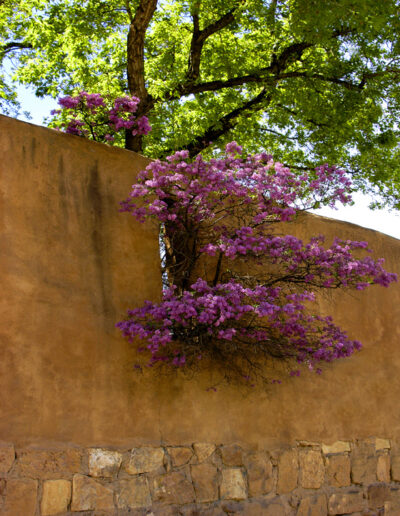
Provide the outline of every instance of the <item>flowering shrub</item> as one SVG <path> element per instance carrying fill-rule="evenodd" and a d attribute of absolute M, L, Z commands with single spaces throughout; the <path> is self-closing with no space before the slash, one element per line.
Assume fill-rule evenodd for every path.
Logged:
<path fill-rule="evenodd" d="M 103 97 L 99 94 L 90 94 L 85 92 L 81 92 L 76 96 L 69 96 L 59 99 L 59 103 L 62 109 L 58 110 L 53 110 L 52 114 L 61 115 L 61 121 L 58 125 L 64 129 L 67 133 L 85 137 L 97 141 L 111 143 L 115 141 L 115 137 L 119 132 L 128 130 L 134 135 L 144 135 L 149 133 L 151 129 L 148 120 L 146 116 L 137 117 L 136 113 L 140 101 L 137 97 L 131 96 L 120 97 L 113 100 L 108 96 Z"/>
<path fill-rule="evenodd" d="M 387 287 L 397 277 L 382 268 L 382 260 L 373 260 L 369 255 L 355 259 L 353 250 L 369 252 L 366 242 L 336 240 L 325 248 L 323 236 L 316 236 L 306 243 L 291 235 L 281 236 L 282 226 L 277 223 L 293 221 L 298 212 L 313 208 L 322 203 L 333 205 L 337 202 L 350 203 L 350 182 L 344 171 L 325 165 L 317 168 L 314 174 L 296 175 L 265 153 L 243 158 L 241 149 L 234 141 L 226 146 L 226 158 L 204 161 L 200 155 L 191 163 L 187 151 L 180 151 L 163 161 L 155 161 L 140 173 L 128 199 L 122 203 L 122 211 L 128 211 L 141 222 L 150 217 L 160 224 L 164 248 L 163 260 L 165 287 L 161 303 L 146 302 L 144 306 L 128 312 L 128 317 L 117 325 L 128 339 L 141 338 L 145 343 L 139 350 L 149 353 L 149 367 L 159 363 L 175 367 L 192 368 L 203 359 L 217 365 L 227 379 L 252 381 L 257 375 L 262 378 L 265 364 L 272 356 L 305 365 L 319 373 L 321 363 L 349 356 L 362 346 L 359 342 L 351 339 L 327 317 L 309 313 L 317 289 L 352 288 L 362 290 L 373 283 Z M 291 375 L 299 375 L 298 366 L 291 368 Z"/>

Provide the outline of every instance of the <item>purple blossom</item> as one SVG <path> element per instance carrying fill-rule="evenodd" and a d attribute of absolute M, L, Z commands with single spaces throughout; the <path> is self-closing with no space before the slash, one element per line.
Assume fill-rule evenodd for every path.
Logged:
<path fill-rule="evenodd" d="M 161 364 L 188 369 L 200 361 L 217 360 L 228 378 L 231 370 L 240 371 L 240 378 L 253 377 L 253 371 L 246 370 L 246 363 L 263 364 L 268 357 L 276 357 L 304 365 L 320 375 L 321 369 L 318 364 L 348 357 L 361 348 L 361 342 L 352 339 L 329 318 L 313 314 L 310 308 L 315 300 L 315 291 L 326 288 L 352 288 L 360 291 L 373 284 L 386 287 L 396 280 L 396 275 L 384 270 L 382 259 L 374 260 L 369 254 L 368 243 L 336 238 L 330 245 L 326 245 L 323 236 L 316 236 L 305 242 L 290 234 L 280 235 L 276 223 L 293 221 L 299 212 L 312 208 L 322 202 L 330 204 L 351 202 L 351 182 L 343 170 L 323 164 L 310 174 L 297 175 L 265 153 L 244 157 L 236 141 L 227 145 L 225 158 L 206 161 L 200 156 L 190 162 L 188 151 L 180 151 L 162 161 L 156 160 L 140 173 L 128 199 L 121 203 L 121 211 L 129 212 L 141 223 L 149 217 L 162 225 L 165 245 L 172 249 L 174 261 L 180 266 L 166 265 L 169 284 L 160 303 L 147 302 L 141 307 L 129 311 L 126 319 L 116 325 L 130 341 L 138 338 L 147 343 L 143 350 L 149 358 L 149 365 Z M 207 277 L 195 279 L 195 265 L 207 270 Z M 298 376 L 301 370 L 292 368 L 291 376 Z M 275 378 L 271 383 L 281 383 Z"/>
<path fill-rule="evenodd" d="M 102 96 L 97 93 L 91 94 L 83 91 L 75 96 L 69 96 L 59 99 L 59 103 L 63 110 L 53 110 L 52 114 L 59 115 L 61 112 L 66 122 L 62 122 L 61 126 L 67 133 L 85 137 L 104 142 L 109 143 L 116 141 L 115 134 L 121 131 L 130 130 L 133 135 L 144 135 L 149 133 L 151 129 L 149 122 L 146 116 L 137 117 L 136 113 L 140 100 L 136 97 L 125 96 L 112 100 L 110 96 Z"/>

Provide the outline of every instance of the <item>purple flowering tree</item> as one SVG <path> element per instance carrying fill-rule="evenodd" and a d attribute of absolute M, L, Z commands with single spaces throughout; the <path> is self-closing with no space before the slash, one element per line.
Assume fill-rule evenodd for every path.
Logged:
<path fill-rule="evenodd" d="M 131 96 L 119 97 L 115 99 L 109 96 L 102 96 L 98 93 L 90 94 L 84 91 L 75 96 L 69 96 L 59 99 L 59 104 L 62 109 L 52 111 L 52 115 L 57 115 L 57 119 L 52 124 L 70 134 L 81 136 L 97 141 L 112 144 L 123 141 L 128 131 L 132 136 L 149 134 L 151 128 L 146 116 L 137 116 L 138 105 L 140 101 L 137 97 Z"/>
<path fill-rule="evenodd" d="M 180 151 L 163 161 L 155 161 L 140 173 L 128 199 L 122 203 L 122 210 L 130 213 L 141 222 L 149 218 L 160 224 L 163 244 L 163 265 L 164 291 L 161 303 L 146 302 L 142 307 L 129 311 L 126 319 L 117 325 L 131 342 L 138 336 L 142 343 L 138 349 L 148 357 L 147 366 L 163 365 L 190 371 L 202 364 L 214 364 L 227 380 L 253 382 L 257 377 L 270 382 L 281 381 L 265 375 L 265 365 L 275 358 L 288 362 L 291 376 L 300 374 L 299 364 L 304 364 L 317 373 L 321 373 L 321 364 L 349 356 L 361 347 L 360 342 L 353 340 L 329 318 L 311 312 L 316 292 L 322 289 L 353 288 L 361 291 L 373 283 L 387 287 L 397 276 L 384 271 L 381 260 L 372 260 L 366 242 L 336 240 L 327 247 L 321 235 L 306 242 L 286 233 L 298 213 L 321 204 L 350 203 L 351 184 L 344 171 L 325 165 L 317 168 L 314 174 L 296 175 L 265 153 L 243 157 L 241 149 L 234 141 L 226 146 L 226 157 L 205 162 L 200 155 L 192 162 L 187 151 Z M 355 258 L 352 251 L 363 252 L 366 256 Z"/>

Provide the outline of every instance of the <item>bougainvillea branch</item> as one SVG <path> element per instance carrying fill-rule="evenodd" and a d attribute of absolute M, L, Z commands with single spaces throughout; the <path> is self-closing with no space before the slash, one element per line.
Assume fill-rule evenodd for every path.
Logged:
<path fill-rule="evenodd" d="M 161 303 L 146 302 L 144 306 L 128 312 L 128 317 L 117 325 L 130 341 L 138 337 L 145 343 L 139 350 L 148 352 L 150 366 L 157 364 L 191 369 L 203 361 L 215 364 L 227 379 L 249 381 L 258 376 L 264 379 L 265 364 L 272 358 L 286 359 L 291 363 L 307 364 L 310 369 L 320 372 L 320 364 L 349 356 L 361 347 L 360 342 L 351 339 L 327 317 L 310 313 L 310 307 L 319 289 L 350 288 L 362 290 L 373 283 L 387 287 L 397 276 L 384 271 L 381 260 L 374 260 L 368 255 L 356 259 L 353 250 L 370 252 L 365 242 L 335 239 L 327 248 L 321 235 L 305 243 L 294 236 L 280 234 L 299 212 L 316 207 L 323 203 L 333 206 L 338 202 L 350 203 L 351 182 L 342 170 L 325 165 L 317 168 L 314 174 L 296 175 L 265 153 L 243 157 L 241 148 L 234 142 L 227 145 L 225 158 L 204 161 L 200 155 L 192 162 L 187 151 L 178 152 L 164 161 L 155 161 L 140 173 L 128 199 L 122 203 L 122 210 L 130 213 L 141 222 L 149 218 L 160 224 L 164 251 L 164 272 L 165 287 Z M 291 366 L 291 375 L 299 375 L 299 369 Z"/>

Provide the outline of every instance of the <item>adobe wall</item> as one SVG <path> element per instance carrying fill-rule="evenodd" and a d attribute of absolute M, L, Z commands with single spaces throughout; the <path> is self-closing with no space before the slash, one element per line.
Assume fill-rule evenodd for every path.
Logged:
<path fill-rule="evenodd" d="M 321 376 L 308 374 L 271 387 L 270 391 L 245 393 L 232 386 L 220 386 L 216 392 L 206 391 L 213 379 L 209 372 L 192 379 L 155 376 L 150 370 L 141 375 L 134 371 L 135 353 L 114 326 L 128 308 L 161 296 L 157 232 L 155 226 L 138 224 L 129 215 L 118 213 L 118 205 L 127 195 L 137 173 L 149 160 L 135 154 L 0 116 L 0 286 L 0 347 L 0 442 L 9 443 L 0 449 L 0 468 L 16 500 L 25 489 L 34 492 L 34 514 L 39 514 L 48 489 L 65 489 L 68 511 L 97 510 L 101 506 L 71 509 L 71 492 L 79 493 L 79 486 L 98 478 L 101 486 L 87 488 L 93 493 L 112 482 L 119 498 L 125 482 L 134 482 L 133 491 L 146 484 L 142 501 L 126 507 L 144 507 L 147 502 L 174 504 L 154 493 L 174 491 L 190 492 L 185 503 L 204 502 L 195 485 L 196 474 L 214 478 L 215 499 L 240 499 L 239 492 L 251 498 L 250 480 L 254 467 L 264 479 L 258 495 L 280 496 L 277 485 L 285 470 L 297 472 L 292 489 L 324 489 L 326 469 L 330 465 L 323 447 L 340 440 L 349 444 L 338 454 L 353 467 L 358 448 L 363 449 L 364 464 L 371 476 L 353 474 L 339 488 L 364 485 L 358 490 L 366 508 L 370 482 L 385 482 L 390 491 L 399 479 L 390 472 L 390 458 L 400 440 L 400 411 L 396 410 L 400 393 L 400 324 L 400 286 L 374 287 L 359 293 L 334 293 L 320 299 L 321 311 L 334 314 L 335 320 L 365 345 L 362 353 L 329 366 Z M 320 234 L 368 241 L 377 256 L 385 257 L 387 270 L 400 273 L 400 240 L 350 224 L 309 215 L 297 225 L 297 235 Z M 161 479 L 143 477 L 148 471 L 126 472 L 127 450 L 149 447 L 158 459 L 151 475 L 159 474 Z M 90 473 L 91 449 L 104 448 L 99 456 L 103 469 L 98 475 Z M 224 459 L 222 446 L 238 446 L 243 458 Z M 259 452 L 271 466 L 253 466 L 244 457 Z M 319 478 L 315 487 L 310 487 L 301 472 L 304 467 Z M 176 471 L 172 468 L 191 468 L 204 462 L 209 465 L 200 473 Z M 211 445 L 212 451 L 200 461 L 195 445 Z M 109 453 L 122 454 L 110 459 L 111 477 L 103 467 Z M 62 480 L 67 483 L 45 487 L 45 480 Z M 227 485 L 235 485 L 239 491 L 230 496 Z M 381 460 L 381 474 L 376 468 L 380 454 L 389 457 Z M 30 467 L 24 469 L 24 457 L 39 453 L 28 460 Z M 299 511 L 301 492 L 291 510 Z M 311 467 L 300 454 L 310 452 Z M 18 510 L 5 507 L 4 514 L 18 514 Z M 173 459 L 177 446 L 183 455 L 180 459 Z M 280 461 L 287 448 L 294 455 Z M 331 494 L 324 491 L 326 511 Z M 268 485 L 270 472 L 276 483 Z M 2 485 L 0 478 L 0 510 Z"/>

